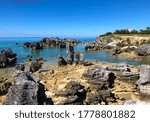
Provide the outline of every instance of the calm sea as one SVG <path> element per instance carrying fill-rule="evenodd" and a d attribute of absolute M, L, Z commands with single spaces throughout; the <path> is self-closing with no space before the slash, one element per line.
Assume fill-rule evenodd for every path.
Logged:
<path fill-rule="evenodd" d="M 53 47 L 47 47 L 42 50 L 34 51 L 33 51 L 29 48 L 25 48 L 20 45 L 20 46 L 15 44 L 17 43 L 30 42 L 34 41 L 38 41 L 42 39 L 42 37 L 0 37 L 0 51 L 3 50 L 7 48 L 11 48 L 13 51 L 13 52 L 17 53 L 18 60 L 16 60 L 20 63 L 21 62 L 26 62 L 26 57 L 27 55 L 31 55 L 34 57 L 32 58 L 42 57 L 48 61 L 55 63 L 56 63 L 56 59 L 58 55 L 63 55 L 61 56 L 66 57 L 66 51 L 65 49 L 61 49 Z M 135 65 L 140 65 L 141 63 L 142 62 L 130 61 L 125 59 L 113 58 L 112 58 L 110 53 L 108 52 L 102 52 L 104 51 L 98 52 L 86 52 L 84 49 L 86 44 L 81 44 L 83 45 L 79 45 L 75 46 L 75 51 L 79 51 L 83 53 L 84 53 L 86 61 L 87 60 L 95 60 L 99 61 L 115 63 L 122 62 L 127 62 L 128 64 Z M 91 42 L 95 40 L 95 38 L 75 38 L 75 39 L 82 41 L 86 40 Z"/>

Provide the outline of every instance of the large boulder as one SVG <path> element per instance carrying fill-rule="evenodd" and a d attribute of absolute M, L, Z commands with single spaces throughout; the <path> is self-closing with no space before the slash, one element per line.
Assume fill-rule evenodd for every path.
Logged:
<path fill-rule="evenodd" d="M 61 48 L 66 48 L 66 44 L 68 43 L 72 45 L 80 44 L 78 43 L 80 42 L 74 39 L 70 39 L 64 38 L 66 39 L 61 39 L 57 37 L 56 38 L 52 37 L 50 38 L 43 38 L 41 42 L 43 42 L 43 45 L 50 46 L 55 46 Z"/>
<path fill-rule="evenodd" d="M 148 65 L 141 65 L 140 70 L 140 79 L 138 81 L 139 84 L 145 84 L 150 83 L 150 66 Z"/>
<path fill-rule="evenodd" d="M 67 50 L 67 62 L 68 64 L 72 64 L 74 61 L 74 47 L 70 45 L 72 44 L 68 43 L 66 44 Z"/>
<path fill-rule="evenodd" d="M 31 43 L 30 42 L 26 42 L 22 45 L 26 48 L 27 48 L 31 46 Z"/>
<path fill-rule="evenodd" d="M 79 52 L 76 52 L 74 56 L 75 60 L 74 58 L 76 64 L 84 64 L 84 54 Z"/>
<path fill-rule="evenodd" d="M 123 80 L 127 81 L 131 81 L 131 80 L 135 81 L 139 79 L 139 72 L 124 72 L 126 71 L 122 72 L 120 76 L 121 80 L 122 80 L 125 81 Z"/>
<path fill-rule="evenodd" d="M 89 91 L 94 91 L 94 95 L 93 92 L 89 92 L 87 95 L 86 99 L 86 103 L 92 105 L 90 104 L 94 105 L 93 104 L 95 105 L 100 104 L 109 104 L 109 102 L 114 102 L 116 99 L 114 95 L 111 91 L 110 88 L 112 88 L 114 85 L 114 81 L 116 77 L 114 73 L 110 71 L 109 72 L 106 68 L 102 67 L 96 67 L 92 69 L 87 71 L 83 76 L 88 80 L 86 81 L 90 84 L 90 88 L 91 90 Z"/>
<path fill-rule="evenodd" d="M 145 44 L 137 48 L 137 51 L 138 55 L 143 56 L 145 56 L 150 55 L 150 44 Z"/>
<path fill-rule="evenodd" d="M 30 68 L 30 72 L 35 72 L 39 70 L 42 66 L 42 64 L 40 62 L 36 61 L 34 62 L 30 62 L 29 66 Z"/>
<path fill-rule="evenodd" d="M 61 100 L 59 104 L 66 105 L 82 105 L 84 104 L 84 100 L 86 97 L 86 90 L 84 88 L 84 86 L 83 86 L 79 83 L 75 81 L 71 81 L 69 82 L 68 82 L 66 86 L 65 85 L 64 89 L 58 92 L 57 95 L 61 97 L 65 97 L 65 98 L 62 102 Z"/>
<path fill-rule="evenodd" d="M 14 53 L 13 53 L 11 49 L 7 49 L 0 52 L 0 68 L 3 68 L 9 65 L 15 64 L 17 59 L 17 55 Z"/>
<path fill-rule="evenodd" d="M 128 64 L 125 62 L 120 62 L 122 63 L 118 63 L 116 66 L 116 69 L 119 71 L 123 71 L 121 72 L 125 71 L 129 71 L 128 72 L 130 71 Z"/>
<path fill-rule="evenodd" d="M 112 55 L 116 55 L 121 53 L 121 48 L 119 47 L 115 47 L 113 50 L 113 51 Z"/>
<path fill-rule="evenodd" d="M 16 65 L 16 70 L 19 71 L 24 71 L 25 69 L 25 65 L 22 64 L 18 65 L 20 64 Z"/>
<path fill-rule="evenodd" d="M 57 60 L 58 66 L 66 66 L 67 64 L 66 60 L 60 55 L 57 57 Z"/>
<path fill-rule="evenodd" d="M 107 67 L 108 72 L 109 71 L 113 71 L 126 72 L 130 72 L 131 71 L 128 64 L 125 62 L 120 62 L 122 63 L 117 63 L 116 65 L 109 67 Z"/>
<path fill-rule="evenodd" d="M 150 66 L 148 65 L 142 65 L 140 69 L 140 78 L 137 82 L 139 90 L 140 93 L 144 95 L 148 95 L 149 97 L 150 93 Z"/>
<path fill-rule="evenodd" d="M 41 42 L 32 42 L 31 44 L 31 48 L 34 50 L 44 49 L 43 48 L 43 43 Z"/>
<path fill-rule="evenodd" d="M 17 71 L 16 73 L 15 71 L 14 78 L 14 82 L 13 87 L 12 85 L 9 89 L 8 95 L 7 93 L 6 99 L 4 103 L 6 105 L 39 105 L 48 104 L 47 102 L 47 98 L 46 98 L 44 85 L 39 82 L 41 80 L 33 74 L 29 72 Z"/>
<path fill-rule="evenodd" d="M 102 67 L 96 67 L 92 69 L 87 71 L 84 75 L 84 76 L 88 78 L 89 77 L 91 79 L 98 79 L 100 81 L 107 81 L 109 84 L 109 86 L 112 86 L 114 82 L 114 81 L 116 78 L 115 74 L 112 72 L 107 70 L 106 68 Z"/>
<path fill-rule="evenodd" d="M 30 62 L 32 61 L 32 56 L 30 55 L 27 56 L 27 61 Z"/>

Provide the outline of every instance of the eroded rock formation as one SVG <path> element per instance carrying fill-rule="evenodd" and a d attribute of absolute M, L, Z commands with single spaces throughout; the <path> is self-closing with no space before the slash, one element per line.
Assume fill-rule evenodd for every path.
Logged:
<path fill-rule="evenodd" d="M 139 92 L 143 95 L 150 96 L 150 66 L 148 65 L 141 65 L 140 70 L 140 78 L 137 82 L 139 90 Z"/>
<path fill-rule="evenodd" d="M 17 55 L 14 53 L 13 53 L 11 49 L 7 49 L 0 52 L 0 68 L 3 68 L 9 65 L 15 64 L 17 59 Z"/>
<path fill-rule="evenodd" d="M 4 103 L 6 105 L 40 105 L 47 104 L 51 104 L 53 103 L 48 103 L 45 93 L 45 89 L 44 85 L 40 83 L 40 79 L 36 76 L 33 74 L 29 72 L 25 72 L 23 71 L 17 70 L 14 75 L 13 80 L 14 78 L 14 82 L 13 84 L 9 89 L 9 91 L 6 97 L 6 99 Z"/>

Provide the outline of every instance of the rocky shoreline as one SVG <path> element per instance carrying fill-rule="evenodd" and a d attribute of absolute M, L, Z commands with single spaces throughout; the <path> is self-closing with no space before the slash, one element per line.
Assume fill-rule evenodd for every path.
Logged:
<path fill-rule="evenodd" d="M 46 62 L 42 57 L 37 58 L 33 60 L 31 55 L 27 55 L 27 61 L 24 66 L 24 64 L 18 64 L 9 71 L 8 76 L 4 75 L 0 76 L 0 103 L 6 105 L 118 105 L 142 103 L 150 102 L 150 96 L 149 92 L 150 88 L 150 66 L 148 65 L 135 66 L 129 65 L 126 62 L 116 63 L 96 62 L 92 61 L 85 61 L 84 55 L 82 53 L 74 51 L 74 44 L 78 44 L 73 40 L 69 40 L 63 41 L 58 38 L 45 38 L 40 42 L 34 42 L 29 44 L 25 43 L 26 47 L 33 48 L 31 49 L 36 50 L 41 49 L 48 44 L 48 46 L 57 46 L 60 48 L 66 48 L 66 56 L 65 58 L 60 55 L 57 58 L 57 65 Z M 122 38 L 114 40 L 114 37 L 110 38 L 106 37 L 99 37 L 96 41 L 89 45 L 87 45 L 86 50 L 107 50 L 112 51 L 112 56 L 120 56 L 125 53 L 132 55 L 135 54 L 135 60 L 139 58 L 140 55 L 144 59 L 149 56 L 150 52 L 149 44 L 144 44 L 137 47 L 133 46 L 129 46 L 130 39 L 125 40 L 125 43 Z M 16 55 L 10 49 L 1 52 L 1 66 L 6 67 L 12 64 L 16 64 Z M 125 45 L 122 48 L 117 44 Z M 133 55 L 128 57 L 133 58 Z M 63 43 L 65 47 L 61 45 Z M 2 59 L 6 59 L 6 61 Z M 127 43 L 125 46 L 126 41 Z"/>
<path fill-rule="evenodd" d="M 44 68 L 34 73 L 29 73 L 26 71 L 21 71 L 16 69 L 15 73 L 22 75 L 23 74 L 30 74 L 24 76 L 28 76 L 32 75 L 37 80 L 31 81 L 26 77 L 24 81 L 21 75 L 21 77 L 17 75 L 17 77 L 13 75 L 12 80 L 12 86 L 6 90 L 7 94 L 1 94 L 0 98 L 0 102 L 4 104 L 40 104 L 37 100 L 38 99 L 34 99 L 34 101 L 28 101 L 28 96 L 33 97 L 29 95 L 35 90 L 34 87 L 38 87 L 35 85 L 39 83 L 44 85 L 42 92 L 45 100 L 50 100 L 51 102 L 46 101 L 42 103 L 42 104 L 67 105 L 120 105 L 127 104 L 129 100 L 145 102 L 149 101 L 149 94 L 142 94 L 149 92 L 149 79 L 148 74 L 144 77 L 147 77 L 146 82 L 143 78 L 143 74 L 140 73 L 144 70 L 149 73 L 148 65 L 143 70 L 143 66 L 140 67 L 128 65 L 125 63 L 121 63 L 117 64 L 102 62 L 88 62 L 92 65 L 86 66 L 82 64 L 75 65 L 77 64 L 68 65 L 61 67 L 57 65 L 51 65 L 48 63 L 42 67 Z M 10 99 L 18 99 L 14 97 L 19 97 L 23 103 L 19 101 L 16 103 L 11 102 Z M 11 95 L 14 91 L 14 89 L 18 93 L 22 93 L 22 95 L 19 94 L 15 96 Z M 33 90 L 26 92 L 26 88 L 27 89 L 32 87 Z M 143 80 L 147 83 L 141 84 L 138 83 Z M 143 101 L 142 99 L 146 96 L 147 100 Z M 31 82 L 34 86 L 30 85 L 26 84 Z M 39 97 L 37 93 L 34 97 L 37 98 Z M 19 81 L 22 85 L 17 86 Z M 20 78 L 25 82 L 20 82 Z M 27 96 L 24 98 L 25 92 Z M 27 85 L 29 87 L 25 87 Z"/>
<path fill-rule="evenodd" d="M 124 58 L 125 59 L 138 61 L 142 61 L 146 60 L 150 62 L 150 44 L 150 37 L 146 37 L 130 36 L 115 36 L 111 35 L 109 36 L 105 36 L 97 37 L 95 41 L 86 45 L 85 50 L 88 51 L 107 51 L 111 53 L 112 57 Z"/>

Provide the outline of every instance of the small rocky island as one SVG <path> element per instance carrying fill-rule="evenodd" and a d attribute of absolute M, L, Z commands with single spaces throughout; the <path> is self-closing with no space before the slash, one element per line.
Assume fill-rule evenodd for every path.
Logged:
<path fill-rule="evenodd" d="M 44 38 L 40 41 L 36 42 L 26 42 L 22 45 L 26 48 L 33 48 L 31 49 L 36 50 L 43 49 L 43 47 L 53 47 L 51 46 L 62 48 L 66 48 L 66 44 L 68 43 L 72 45 L 76 45 L 80 43 L 81 43 L 81 42 L 74 39 L 70 39 L 66 38 L 65 39 L 61 39 L 57 37 L 55 38 L 56 37 L 51 37 L 49 38 Z"/>

